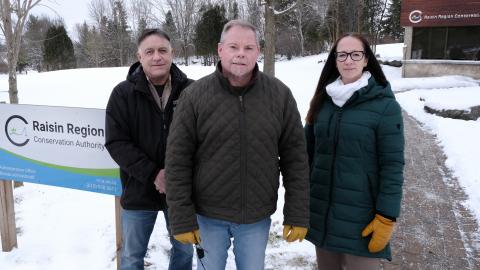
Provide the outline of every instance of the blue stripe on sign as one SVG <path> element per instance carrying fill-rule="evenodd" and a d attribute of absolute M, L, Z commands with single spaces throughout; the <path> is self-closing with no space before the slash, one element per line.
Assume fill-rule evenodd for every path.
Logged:
<path fill-rule="evenodd" d="M 121 183 L 119 178 L 102 176 L 86 175 L 43 166 L 28 161 L 9 154 L 3 151 L 0 151 L 0 179 L 5 179 L 9 180 L 34 183 L 55 186 L 75 189 L 88 191 L 118 196 L 121 195 Z"/>

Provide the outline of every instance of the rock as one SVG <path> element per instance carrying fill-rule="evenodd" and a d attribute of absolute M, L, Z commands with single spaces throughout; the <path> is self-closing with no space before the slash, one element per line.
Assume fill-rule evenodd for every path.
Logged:
<path fill-rule="evenodd" d="M 398 60 L 394 60 L 390 61 L 386 60 L 382 61 L 383 60 L 379 60 L 379 63 L 385 65 L 387 65 L 395 67 L 400 67 L 402 66 L 402 62 Z"/>
<path fill-rule="evenodd" d="M 424 110 L 429 113 L 437 115 L 442 117 L 455 119 L 470 120 L 477 120 L 480 116 L 480 104 L 479 106 L 475 106 L 471 107 L 469 111 L 465 110 L 458 110 L 454 109 L 448 110 L 438 110 L 431 108 L 427 106 L 424 106 Z"/>

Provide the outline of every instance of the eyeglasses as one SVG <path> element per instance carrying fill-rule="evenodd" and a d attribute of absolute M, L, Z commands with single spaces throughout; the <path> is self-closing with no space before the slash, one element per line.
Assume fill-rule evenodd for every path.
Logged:
<path fill-rule="evenodd" d="M 358 61 L 362 60 L 365 54 L 365 52 L 363 51 L 353 51 L 349 53 L 345 52 L 336 52 L 335 55 L 337 61 L 342 62 L 346 61 L 349 55 L 353 61 Z"/>

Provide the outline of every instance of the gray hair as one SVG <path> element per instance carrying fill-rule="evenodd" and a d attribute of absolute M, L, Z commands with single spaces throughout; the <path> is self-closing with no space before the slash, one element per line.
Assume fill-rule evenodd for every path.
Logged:
<path fill-rule="evenodd" d="M 260 42 L 259 34 L 255 26 L 247 21 L 236 19 L 238 20 L 231 20 L 224 25 L 221 35 L 220 39 L 220 43 L 223 43 L 226 34 L 232 27 L 237 26 L 250 29 L 251 30 L 254 32 L 257 45 L 259 46 Z"/>
<path fill-rule="evenodd" d="M 137 47 L 140 46 L 141 42 L 148 37 L 152 35 L 156 35 L 167 40 L 169 42 L 170 42 L 170 38 L 168 34 L 164 31 L 162 29 L 156 28 L 146 28 L 148 29 L 144 29 L 140 35 L 137 40 Z"/>

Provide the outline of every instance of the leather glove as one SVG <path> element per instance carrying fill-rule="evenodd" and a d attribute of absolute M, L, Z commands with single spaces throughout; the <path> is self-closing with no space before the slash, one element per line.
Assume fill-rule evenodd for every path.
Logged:
<path fill-rule="evenodd" d="M 174 236 L 175 239 L 183 244 L 196 244 L 200 243 L 200 232 L 197 228 L 196 230 L 189 232 L 179 234 L 175 235 Z"/>
<path fill-rule="evenodd" d="M 308 229 L 304 227 L 295 226 L 289 225 L 284 225 L 283 234 L 283 238 L 288 242 L 293 242 L 297 240 L 300 242 L 304 239 L 307 233 Z"/>
<path fill-rule="evenodd" d="M 165 176 L 165 170 L 163 169 L 161 169 L 157 175 L 154 181 L 154 184 L 157 190 L 161 193 L 165 194 L 166 192 L 165 181 L 166 183 Z"/>
<path fill-rule="evenodd" d="M 393 232 L 395 222 L 378 214 L 376 214 L 374 219 L 368 224 L 362 232 L 362 236 L 365 237 L 372 234 L 372 236 L 368 246 L 369 251 L 372 253 L 380 252 L 384 249 L 390 240 Z"/>

